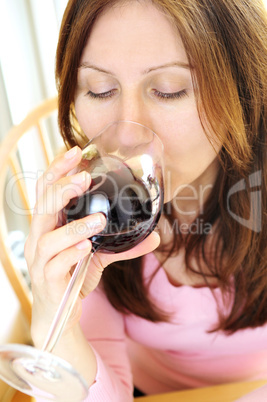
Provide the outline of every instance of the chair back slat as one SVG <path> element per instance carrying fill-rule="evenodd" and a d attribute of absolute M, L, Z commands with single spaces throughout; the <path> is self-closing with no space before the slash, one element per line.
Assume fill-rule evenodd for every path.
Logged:
<path fill-rule="evenodd" d="M 49 137 L 42 128 L 41 121 L 51 116 L 57 109 L 57 97 L 47 100 L 30 112 L 28 116 L 18 125 L 11 128 L 0 145 L 0 262 L 19 301 L 23 312 L 29 323 L 31 320 L 32 298 L 30 287 L 24 277 L 25 272 L 20 271 L 16 265 L 16 260 L 12 251 L 12 247 L 8 246 L 7 241 L 10 229 L 12 227 L 21 232 L 25 233 L 25 221 L 28 229 L 31 218 L 29 211 L 31 210 L 30 196 L 34 193 L 28 194 L 28 190 L 31 188 L 26 180 L 24 168 L 25 158 L 24 154 L 26 147 L 18 143 L 23 136 L 30 131 L 34 133 L 33 135 L 39 137 L 37 142 L 43 155 L 45 160 L 45 164 L 49 164 L 53 157 L 50 153 L 49 141 Z M 14 212 L 8 203 L 6 195 L 7 191 L 8 180 L 13 178 L 17 188 L 14 193 L 19 196 L 22 207 L 22 214 Z M 23 228 L 22 230 L 20 224 L 23 220 Z M 27 216 L 26 221 L 23 215 Z M 21 178 L 16 181 L 16 177 Z"/>
<path fill-rule="evenodd" d="M 4 239 L 0 235 L 0 243 L 1 263 L 4 268 L 5 272 L 10 283 L 20 303 L 23 312 L 25 316 L 29 323 L 31 322 L 32 300 L 31 293 L 29 290 L 27 283 L 24 278 L 22 273 L 18 269 L 14 269 L 14 262 L 11 257 L 11 250 L 9 250 Z"/>
<path fill-rule="evenodd" d="M 51 163 L 53 158 L 51 154 L 51 151 L 49 142 L 47 136 L 42 127 L 40 122 L 39 121 L 36 125 L 39 135 L 40 140 L 42 145 L 42 149 L 44 154 L 46 165 L 47 166 Z"/>
<path fill-rule="evenodd" d="M 13 153 L 10 157 L 10 165 L 11 171 L 14 176 L 19 178 L 16 182 L 17 187 L 19 192 L 21 201 L 25 211 L 29 211 L 26 214 L 27 218 L 30 224 L 32 220 L 31 207 L 28 196 L 26 187 L 25 182 L 23 178 L 22 170 L 20 164 L 16 155 L 16 153 Z"/>

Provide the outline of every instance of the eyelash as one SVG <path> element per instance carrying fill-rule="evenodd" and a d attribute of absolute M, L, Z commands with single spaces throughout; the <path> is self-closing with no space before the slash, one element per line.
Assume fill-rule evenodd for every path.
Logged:
<path fill-rule="evenodd" d="M 162 100 L 170 100 L 179 99 L 185 96 L 188 96 L 186 90 L 184 90 L 172 93 L 165 93 L 155 90 L 154 91 L 155 96 L 161 99 Z M 95 93 L 91 91 L 88 91 L 86 95 L 90 97 L 90 98 L 102 100 L 104 99 L 111 98 L 114 94 L 116 90 L 111 90 L 106 92 L 100 93 Z"/>
<path fill-rule="evenodd" d="M 188 95 L 186 91 L 187 90 L 182 90 L 177 92 L 171 93 L 163 93 L 159 91 L 155 90 L 154 89 L 154 94 L 159 98 L 163 100 L 169 100 L 178 99 Z"/>
<path fill-rule="evenodd" d="M 97 99 L 102 99 L 111 98 L 114 94 L 115 90 L 111 90 L 106 92 L 100 93 L 95 93 L 91 91 L 88 91 L 86 95 L 90 97 L 90 98 Z"/>

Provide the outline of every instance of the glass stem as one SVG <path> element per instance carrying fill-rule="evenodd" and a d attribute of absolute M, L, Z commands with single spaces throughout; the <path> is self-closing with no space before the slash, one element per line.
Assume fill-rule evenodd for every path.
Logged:
<path fill-rule="evenodd" d="M 54 318 L 45 341 L 42 349 L 43 351 L 52 352 L 59 339 L 76 302 L 78 297 L 86 275 L 87 268 L 92 258 L 93 252 L 90 253 L 90 254 L 82 259 L 77 263 L 68 285 L 62 299 Z"/>

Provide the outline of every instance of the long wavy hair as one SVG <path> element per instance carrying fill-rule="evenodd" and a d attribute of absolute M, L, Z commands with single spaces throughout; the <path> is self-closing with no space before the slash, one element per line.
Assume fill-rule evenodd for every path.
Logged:
<path fill-rule="evenodd" d="M 190 63 L 199 113 L 204 129 L 211 129 L 223 145 L 219 155 L 220 167 L 215 184 L 201 216 L 202 222 L 212 224 L 215 229 L 212 248 L 215 252 L 211 261 L 207 245 L 208 235 L 204 233 L 183 235 L 173 234 L 173 242 L 166 252 L 166 259 L 184 246 L 187 269 L 193 270 L 191 262 L 193 257 L 198 259 L 199 271 L 208 285 L 206 269 L 204 275 L 203 264 L 208 268 L 209 275 L 216 278 L 224 295 L 232 290 L 233 302 L 228 316 L 221 314 L 217 328 L 231 333 L 243 328 L 261 326 L 267 322 L 267 251 L 266 240 L 267 218 L 266 210 L 267 200 L 267 159 L 266 147 L 267 125 L 267 24 L 266 9 L 261 0 L 150 0 L 171 18 L 181 37 Z M 65 11 L 60 32 L 56 60 L 56 76 L 59 98 L 59 128 L 68 148 L 83 142 L 83 135 L 79 132 L 73 105 L 77 79 L 77 73 L 82 52 L 96 18 L 107 8 L 118 2 L 111 0 L 70 0 Z M 113 264 L 103 272 L 104 289 L 113 307 L 126 314 L 132 313 L 154 322 L 168 319 L 165 313 L 155 306 L 149 298 L 149 292 L 142 281 L 142 259 Z M 171 225 L 175 217 L 171 213 L 165 215 Z M 171 206 L 167 205 L 165 211 L 171 211 Z"/>

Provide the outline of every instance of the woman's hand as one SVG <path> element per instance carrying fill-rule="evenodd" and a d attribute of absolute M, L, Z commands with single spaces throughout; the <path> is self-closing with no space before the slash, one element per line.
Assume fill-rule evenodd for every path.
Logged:
<path fill-rule="evenodd" d="M 64 155 L 58 156 L 37 183 L 36 195 L 37 199 L 30 232 L 25 247 L 25 256 L 31 277 L 33 297 L 32 326 L 32 336 L 36 346 L 41 347 L 51 324 L 71 276 L 72 267 L 82 258 L 89 254 L 92 246 L 89 238 L 103 230 L 106 223 L 104 215 L 100 213 L 89 216 L 62 226 L 60 220 L 62 210 L 72 198 L 82 195 L 88 188 L 91 180 L 89 174 L 85 172 L 66 176 L 71 171 L 79 164 L 82 156 L 80 147 L 74 147 Z M 126 252 L 115 254 L 105 254 L 99 252 L 92 258 L 81 293 L 83 297 L 95 289 L 99 282 L 104 268 L 112 262 L 120 260 L 138 257 L 151 251 L 159 245 L 159 236 L 154 233 L 134 248 Z M 79 321 L 81 311 L 81 297 L 77 302 L 67 325 L 69 330 Z"/>

